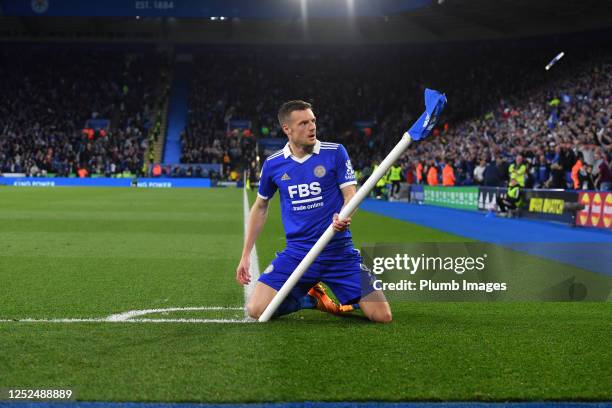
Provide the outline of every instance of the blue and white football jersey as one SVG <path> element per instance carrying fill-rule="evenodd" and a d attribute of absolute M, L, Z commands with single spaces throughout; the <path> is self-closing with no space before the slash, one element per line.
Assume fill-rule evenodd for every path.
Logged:
<path fill-rule="evenodd" d="M 333 213 L 339 213 L 344 203 L 341 188 L 356 184 L 355 174 L 346 150 L 341 144 L 329 143 L 317 141 L 311 154 L 299 159 L 293 156 L 288 144 L 281 150 L 270 155 L 263 164 L 258 193 L 262 199 L 270 199 L 279 189 L 283 225 L 286 233 L 287 251 L 297 254 L 305 254 L 315 243 L 332 221 Z M 340 252 L 345 249 L 352 249 L 352 241 L 350 231 L 337 233 L 322 254 L 321 258 L 328 254 Z"/>

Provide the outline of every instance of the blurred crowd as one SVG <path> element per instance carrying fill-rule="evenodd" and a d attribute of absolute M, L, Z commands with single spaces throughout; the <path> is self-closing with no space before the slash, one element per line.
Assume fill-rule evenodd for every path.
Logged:
<path fill-rule="evenodd" d="M 612 51 L 604 46 L 569 45 L 567 56 L 548 72 L 543 68 L 558 49 L 546 42 L 535 44 L 522 41 L 429 47 L 366 47 L 362 49 L 309 49 L 303 52 L 287 49 L 235 49 L 209 50 L 196 58 L 196 70 L 191 87 L 188 124 L 182 137 L 184 163 L 208 162 L 222 163 L 227 170 L 245 168 L 256 157 L 255 142 L 261 138 L 285 137 L 275 119 L 279 103 L 292 99 L 302 99 L 312 103 L 317 117 L 318 137 L 322 140 L 344 143 L 355 165 L 365 179 L 422 110 L 422 91 L 427 87 L 445 91 L 450 103 L 432 137 L 413 148 L 401 159 L 403 179 L 410 182 L 431 183 L 459 185 L 507 185 L 509 178 L 509 166 L 518 159 L 526 167 L 525 186 L 543 188 L 600 188 L 608 184 L 612 138 L 610 130 L 612 73 L 611 65 Z M 249 122 L 248 129 L 232 129 L 233 120 Z M 373 124 L 365 128 L 355 125 L 359 121 Z M 443 180 L 445 170 L 453 176 Z"/>
<path fill-rule="evenodd" d="M 402 180 L 415 183 L 504 186 L 509 180 L 512 167 L 524 169 L 524 187 L 610 189 L 612 90 L 612 49 L 604 42 L 592 42 L 577 37 L 562 43 L 567 55 L 547 72 L 543 67 L 560 49 L 560 43 L 551 38 L 478 43 L 397 46 L 331 47 L 208 47 L 194 50 L 194 71 L 189 90 L 187 125 L 181 137 L 183 166 L 158 166 L 159 176 L 197 177 L 206 173 L 206 166 L 199 171 L 198 163 L 219 164 L 222 177 L 239 178 L 243 171 L 257 166 L 264 157 L 262 139 L 285 138 L 277 122 L 277 111 L 281 102 L 300 98 L 313 104 L 317 120 L 317 132 L 320 140 L 344 143 L 356 169 L 364 179 L 423 110 L 422 94 L 426 87 L 446 92 L 449 103 L 431 138 L 414 145 L 400 160 Z M 152 174 L 150 145 L 160 133 L 160 117 L 168 96 L 168 59 L 161 55 L 105 49 L 31 47 L 0 47 L 0 173 L 84 175 Z M 100 130 L 84 130 L 91 119 L 108 119 L 108 126 Z"/>
<path fill-rule="evenodd" d="M 0 49 L 0 94 L 0 173 L 24 173 L 30 176 L 56 175 L 61 176 L 78 175 L 82 176 L 99 175 L 138 174 L 144 166 L 144 156 L 150 142 L 148 132 L 159 115 L 158 92 L 155 86 L 159 83 L 160 61 L 159 57 L 108 50 L 92 49 L 45 48 L 32 46 Z M 106 124 L 99 128 L 88 125 L 104 118 Z"/>
<path fill-rule="evenodd" d="M 443 169 L 453 172 L 453 185 L 506 186 L 510 178 L 509 170 L 512 165 L 525 167 L 525 188 L 583 189 L 611 189 L 612 177 L 609 164 L 612 154 L 612 53 L 595 53 L 572 61 L 562 61 L 549 72 L 542 70 L 534 75 L 540 77 L 537 85 L 525 92 L 500 97 L 490 111 L 485 111 L 478 116 L 437 130 L 433 139 L 418 146 L 415 153 L 407 154 L 406 168 L 418 182 L 444 184 Z M 438 174 L 438 179 L 427 180 L 430 171 Z M 522 81 L 524 76 L 512 76 L 506 80 Z"/>
<path fill-rule="evenodd" d="M 444 59 L 444 51 L 436 57 L 431 55 L 427 48 L 416 48 L 409 53 L 402 47 L 370 47 L 363 49 L 340 49 L 336 47 L 310 48 L 300 51 L 290 48 L 276 47 L 251 49 L 231 48 L 205 50 L 195 60 L 196 71 L 190 88 L 188 124 L 182 136 L 183 163 L 208 162 L 222 163 L 232 168 L 246 165 L 255 158 L 254 139 L 284 137 L 277 121 L 278 108 L 282 102 L 292 99 L 303 99 L 313 104 L 317 116 L 318 134 L 321 139 L 341 142 L 352 147 L 351 153 L 355 163 L 366 162 L 381 146 L 376 144 L 385 137 L 382 126 L 366 140 L 353 125 L 358 120 L 382 124 L 394 121 L 406 123 L 422 104 L 420 98 L 428 77 L 435 77 L 440 86 L 452 83 L 453 76 L 448 74 L 444 66 L 430 58 Z M 464 115 L 484 102 L 476 97 L 466 97 L 466 102 L 451 109 L 454 116 Z M 248 122 L 248 129 L 232 129 L 233 121 Z M 472 52 L 464 58 L 466 69 Z"/>

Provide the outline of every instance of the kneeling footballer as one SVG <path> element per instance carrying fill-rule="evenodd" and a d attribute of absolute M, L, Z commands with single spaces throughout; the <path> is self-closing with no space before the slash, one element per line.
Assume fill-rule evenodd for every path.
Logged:
<path fill-rule="evenodd" d="M 257 198 L 250 211 L 242 256 L 236 272 L 236 280 L 243 285 L 250 283 L 250 253 L 267 219 L 269 201 L 278 189 L 280 196 L 282 220 L 286 235 L 286 249 L 280 252 L 260 277 L 247 304 L 247 314 L 257 320 L 296 267 L 331 223 L 336 233 L 331 241 L 306 272 L 274 314 L 275 318 L 306 308 L 314 308 L 339 315 L 360 308 L 368 319 L 377 322 L 390 322 L 392 318 L 390 307 L 383 293 L 372 286 L 372 277 L 363 264 L 360 253 L 354 248 L 349 227 L 351 219 L 338 219 L 338 213 L 356 192 L 355 174 L 345 148 L 340 144 L 321 142 L 316 138 L 316 119 L 310 104 L 302 101 L 288 101 L 280 107 L 278 118 L 282 129 L 288 138 L 288 142 L 283 149 L 270 155 L 265 161 L 262 169 Z M 336 304 L 326 293 L 321 282 L 328 286 L 335 294 L 341 305 Z"/>

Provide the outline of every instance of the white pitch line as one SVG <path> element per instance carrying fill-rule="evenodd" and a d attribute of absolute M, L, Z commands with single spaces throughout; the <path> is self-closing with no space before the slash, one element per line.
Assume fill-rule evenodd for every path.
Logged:
<path fill-rule="evenodd" d="M 244 305 L 245 317 L 249 318 L 246 313 L 246 305 L 251 294 L 254 289 L 258 279 L 260 275 L 259 262 L 256 247 L 256 245 L 254 245 L 251 251 L 250 258 L 251 262 L 249 271 L 251 275 L 251 282 L 247 285 L 244 286 Z M 246 184 L 243 190 L 243 198 L 244 220 L 244 236 L 246 240 L 247 224 L 249 216 L 249 212 L 250 208 L 247 195 Z"/>
<path fill-rule="evenodd" d="M 182 311 L 196 311 L 227 310 L 242 311 L 243 307 L 205 306 L 203 307 L 180 307 L 157 309 L 133 310 L 126 312 L 115 314 L 102 318 L 60 318 L 38 319 L 31 318 L 17 319 L 0 319 L 0 323 L 87 323 L 91 322 L 100 323 L 247 323 L 251 321 L 247 319 L 209 319 L 187 318 L 136 318 L 138 317 L 158 313 Z"/>
<path fill-rule="evenodd" d="M 62 318 L 58 319 L 20 319 L 12 320 L 6 319 L 0 320 L 0 323 L 251 323 L 251 321 L 244 319 L 165 319 L 141 319 L 119 320 L 108 320 L 105 318 Z"/>
<path fill-rule="evenodd" d="M 222 310 L 244 310 L 240 307 L 216 307 L 180 307 L 170 308 L 156 309 L 134 310 L 108 316 L 104 320 L 111 321 L 125 321 L 133 318 L 150 314 L 159 313 L 169 312 L 184 311 L 199 311 Z"/>

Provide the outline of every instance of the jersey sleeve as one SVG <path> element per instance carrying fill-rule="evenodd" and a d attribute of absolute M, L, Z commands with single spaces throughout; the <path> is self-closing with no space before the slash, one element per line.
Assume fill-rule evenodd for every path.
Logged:
<path fill-rule="evenodd" d="M 353 185 L 357 184 L 355 176 L 355 172 L 347 152 L 343 145 L 339 145 L 337 150 L 336 163 L 337 184 L 342 188 L 349 185 Z"/>
<path fill-rule="evenodd" d="M 277 190 L 277 186 L 273 179 L 273 172 L 271 171 L 271 167 L 270 162 L 266 160 L 263 165 L 260 177 L 259 185 L 258 190 L 258 196 L 263 199 L 267 200 L 271 198 Z"/>

